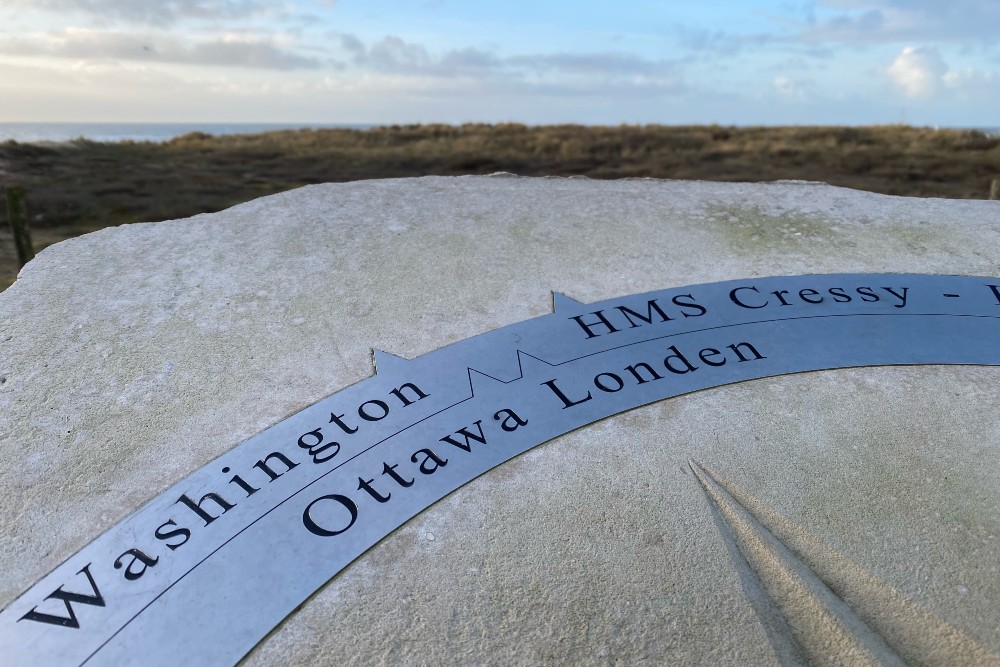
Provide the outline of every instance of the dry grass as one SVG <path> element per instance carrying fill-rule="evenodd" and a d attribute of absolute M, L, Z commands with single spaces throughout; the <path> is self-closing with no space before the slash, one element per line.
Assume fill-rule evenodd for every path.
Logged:
<path fill-rule="evenodd" d="M 612 127 L 496 125 L 473 124 L 460 126 L 434 125 L 377 128 L 369 130 L 305 130 L 216 137 L 195 133 L 164 143 L 129 142 L 106 144 L 80 140 L 64 144 L 36 145 L 7 142 L 0 145 L 0 185 L 24 185 L 36 248 L 107 226 L 177 218 L 218 210 L 254 198 L 311 183 L 426 175 L 484 174 L 503 170 L 523 175 L 584 175 L 594 178 L 646 177 L 727 181 L 812 180 L 888 194 L 961 198 L 986 198 L 992 178 L 1000 178 L 1000 138 L 973 131 L 937 130 L 904 126 L 745 128 L 710 126 L 630 126 Z M 5 223 L 0 226 L 0 290 L 15 271 L 12 243 Z"/>

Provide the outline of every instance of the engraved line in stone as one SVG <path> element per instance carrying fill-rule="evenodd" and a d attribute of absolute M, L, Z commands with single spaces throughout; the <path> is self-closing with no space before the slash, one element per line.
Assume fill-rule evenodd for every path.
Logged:
<path fill-rule="evenodd" d="M 709 505 L 713 518 L 737 571 L 744 593 L 757 615 L 781 667 L 800 667 L 809 663 L 805 651 L 795 638 L 784 615 L 740 550 L 736 538 L 723 517 L 719 507 L 709 496 Z"/>
<path fill-rule="evenodd" d="M 709 473 L 692 460 L 689 464 L 707 497 L 714 505 L 742 555 L 774 603 L 780 610 L 792 635 L 791 642 L 804 655 L 809 664 L 818 665 L 831 664 L 905 666 L 904 662 L 880 635 L 871 629 L 804 564 L 745 508 L 717 483 Z"/>
<path fill-rule="evenodd" d="M 731 533 L 740 555 L 785 616 L 797 642 L 817 665 L 833 658 L 844 664 L 842 655 L 826 657 L 818 661 L 812 654 L 810 639 L 828 640 L 808 634 L 809 622 L 801 623 L 800 615 L 818 610 L 788 597 L 788 593 L 807 593 L 805 602 L 820 601 L 807 599 L 811 588 L 796 589 L 788 584 L 803 574 L 835 601 L 835 610 L 846 610 L 866 632 L 861 638 L 875 641 L 889 648 L 891 655 L 907 664 L 944 665 L 1000 665 L 1000 658 L 966 633 L 943 621 L 914 603 L 786 518 L 771 509 L 708 467 L 690 461 L 691 468 L 713 506 Z M 832 645 L 827 643 L 823 649 L 829 654 Z"/>

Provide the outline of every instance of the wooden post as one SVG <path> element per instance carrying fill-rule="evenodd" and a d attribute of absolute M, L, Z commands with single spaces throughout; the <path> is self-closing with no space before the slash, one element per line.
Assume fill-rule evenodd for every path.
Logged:
<path fill-rule="evenodd" d="M 1000 200 L 1000 177 L 992 180 L 990 188 L 989 199 L 992 200 Z"/>
<path fill-rule="evenodd" d="M 20 186 L 6 187 L 6 197 L 8 218 L 12 231 L 20 266 L 22 267 L 35 256 L 29 232 L 24 197 L 24 189 Z"/>

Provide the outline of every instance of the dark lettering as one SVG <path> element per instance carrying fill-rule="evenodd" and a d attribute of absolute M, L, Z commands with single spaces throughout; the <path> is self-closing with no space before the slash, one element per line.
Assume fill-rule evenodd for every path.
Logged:
<path fill-rule="evenodd" d="M 345 433 L 350 434 L 356 433 L 359 429 L 356 427 L 351 427 L 345 423 L 342 419 L 345 415 L 342 414 L 338 415 L 332 412 L 329 422 L 337 424 Z"/>
<path fill-rule="evenodd" d="M 412 383 L 406 383 L 389 392 L 401 401 L 404 407 L 430 396 L 419 388 L 419 387 Z M 403 391 L 404 389 L 408 389 L 416 395 L 417 399 L 411 399 L 405 395 Z"/>
<path fill-rule="evenodd" d="M 678 349 L 675 345 L 667 349 L 673 353 L 664 358 L 663 363 L 666 369 L 675 374 L 683 374 L 697 370 L 697 367 L 691 364 Z M 673 364 L 673 360 L 678 360 L 683 364 L 684 368 L 675 368 Z"/>
<path fill-rule="evenodd" d="M 521 426 L 527 425 L 528 421 L 522 418 L 511 409 L 504 408 L 494 414 L 492 418 L 496 421 L 501 421 L 501 429 L 507 432 L 512 432 Z M 506 418 L 501 416 L 507 414 Z"/>
<path fill-rule="evenodd" d="M 900 294 L 896 292 L 893 288 L 883 287 L 884 290 L 901 301 L 899 304 L 894 305 L 895 308 L 904 308 L 906 304 L 907 300 L 907 293 L 909 288 L 905 287 L 902 288 L 902 293 Z"/>
<path fill-rule="evenodd" d="M 811 304 L 816 304 L 824 302 L 824 299 L 821 295 L 818 299 L 814 300 L 808 297 L 814 297 L 820 294 L 816 289 L 806 288 L 799 291 L 798 296 L 804 301 Z"/>
<path fill-rule="evenodd" d="M 607 333 L 614 333 L 620 330 L 614 327 L 601 310 L 591 313 L 597 317 L 599 321 L 587 323 L 583 321 L 583 316 L 574 316 L 570 318 L 576 321 L 585 332 L 588 339 L 601 335 L 593 332 L 593 327 L 599 326 L 603 326 L 608 329 Z"/>
<path fill-rule="evenodd" d="M 845 292 L 843 288 L 835 287 L 833 288 L 829 288 L 828 291 L 836 302 L 844 303 L 851 302 L 852 298 Z"/>
<path fill-rule="evenodd" d="M 145 573 L 148 568 L 156 565 L 159 559 L 151 557 L 139 549 L 132 548 L 120 555 L 114 562 L 114 567 L 116 570 L 125 567 L 124 577 L 130 581 L 138 580 Z M 129 555 L 131 559 L 126 567 L 122 560 Z M 137 563 L 141 563 L 141 569 L 137 570 L 133 570 L 133 566 Z"/>
<path fill-rule="evenodd" d="M 583 403 L 592 399 L 592 394 L 588 391 L 586 396 L 579 400 L 574 401 L 569 399 L 556 385 L 554 379 L 540 384 L 542 384 L 549 387 L 564 404 L 563 409 L 566 409 L 579 404 Z"/>
<path fill-rule="evenodd" d="M 405 488 L 414 485 L 414 479 L 405 480 L 402 476 L 395 472 L 395 468 L 398 468 L 398 463 L 391 466 L 384 462 L 383 475 L 387 474 L 401 486 Z"/>
<path fill-rule="evenodd" d="M 85 574 L 92 589 L 92 594 L 83 594 L 64 591 L 62 585 L 44 599 L 56 599 L 63 602 L 67 613 L 66 617 L 37 612 L 37 606 L 17 620 L 27 620 L 76 629 L 80 627 L 74 608 L 71 603 L 77 603 L 101 607 L 105 607 L 105 602 L 89 570 L 90 562 L 76 574 Z"/>
<path fill-rule="evenodd" d="M 702 362 L 708 365 L 716 367 L 725 365 L 726 359 L 719 350 L 712 348 L 705 348 L 699 352 L 699 357 Z M 710 359 L 717 356 L 722 356 L 722 360 L 717 362 Z"/>
<path fill-rule="evenodd" d="M 434 473 L 439 467 L 443 467 L 447 465 L 448 459 L 443 459 L 430 449 L 425 448 L 417 451 L 411 457 L 411 462 L 418 463 L 418 454 L 424 454 L 423 460 L 419 462 L 419 468 L 420 472 L 426 475 Z M 433 462 L 434 466 L 430 467 L 429 462 Z"/>
<path fill-rule="evenodd" d="M 861 299 L 866 302 L 876 302 L 880 300 L 877 294 L 869 287 L 857 287 L 856 292 L 861 295 Z M 870 297 L 872 298 L 866 298 L 866 296 Z"/>
<path fill-rule="evenodd" d="M 464 437 L 465 442 L 461 444 L 458 440 L 453 439 L 451 435 L 441 438 L 440 441 L 445 442 L 454 446 L 467 452 L 471 452 L 471 441 L 475 441 L 485 445 L 487 441 L 483 432 L 481 419 L 474 422 L 480 434 L 478 435 L 468 432 L 467 427 L 463 427 L 455 433 Z"/>
<path fill-rule="evenodd" d="M 249 497 L 260 490 L 252 486 L 244 480 L 238 475 L 234 475 L 232 479 L 228 482 L 231 484 L 235 483 L 246 492 L 248 498 Z M 222 468 L 222 473 L 227 474 L 231 471 L 228 466 Z"/>
<path fill-rule="evenodd" d="M 682 313 L 685 318 L 702 316 L 707 313 L 707 309 L 694 301 L 694 297 L 690 294 L 683 294 L 681 295 L 677 295 L 672 298 L 672 303 L 682 308 Z M 688 313 L 686 309 L 695 309 L 699 312 L 692 313 Z M 691 300 L 689 301 L 681 301 L 682 296 L 683 297 Z"/>
<path fill-rule="evenodd" d="M 785 299 L 784 295 L 790 292 L 787 290 L 777 290 L 770 293 L 774 294 L 778 298 L 782 306 L 788 306 L 792 304 Z"/>
<path fill-rule="evenodd" d="M 755 309 L 764 308 L 769 303 L 766 299 L 762 305 L 751 305 L 741 300 L 741 298 L 736 294 L 742 290 L 749 290 L 759 294 L 759 290 L 755 287 L 738 287 L 730 291 L 729 296 L 730 300 L 736 305 L 744 308 Z"/>
<path fill-rule="evenodd" d="M 358 490 L 364 490 L 375 500 L 380 503 L 388 502 L 391 497 L 391 492 L 383 496 L 374 489 L 371 485 L 374 479 L 365 480 L 359 476 L 358 479 L 359 483 L 358 486 Z"/>
<path fill-rule="evenodd" d="M 170 539 L 176 537 L 182 538 L 182 541 L 178 543 L 167 543 L 166 546 L 173 551 L 182 546 L 188 541 L 191 536 L 191 531 L 186 528 L 179 528 L 163 532 L 165 527 L 172 526 L 177 526 L 177 523 L 172 519 L 160 525 L 154 532 L 154 535 L 157 539 L 165 542 Z"/>
<path fill-rule="evenodd" d="M 346 496 L 335 494 L 320 497 L 310 503 L 303 512 L 303 525 L 313 534 L 326 537 L 339 535 L 346 531 L 353 526 L 357 519 L 358 515 L 358 509 L 354 502 Z M 334 501 L 339 503 L 350 512 L 350 520 L 346 526 L 338 530 L 330 530 L 319 525 L 312 516 L 313 507 L 322 501 L 327 500 Z"/>
<path fill-rule="evenodd" d="M 627 366 L 624 370 L 629 371 L 640 385 L 650 381 L 662 379 L 662 376 L 655 371 L 648 363 L 640 362 L 633 365 Z M 639 371 L 640 367 L 642 369 L 651 376 L 649 379 L 645 378 Z"/>
<path fill-rule="evenodd" d="M 614 373 L 605 372 L 597 375 L 594 379 L 594 384 L 601 390 L 608 393 L 613 393 L 619 391 L 624 387 L 624 383 L 622 379 Z M 612 385 L 606 385 L 603 379 L 605 377 L 610 378 Z"/>
<path fill-rule="evenodd" d="M 358 409 L 358 414 L 367 421 L 378 421 L 386 417 L 389 413 L 389 407 L 385 402 L 378 400 L 369 400 L 362 404 Z M 370 415 L 364 407 L 368 405 L 375 405 L 381 411 L 381 415 Z"/>
<path fill-rule="evenodd" d="M 269 454 L 261 460 L 258 460 L 253 467 L 258 468 L 269 476 L 269 482 L 273 482 L 283 474 L 298 466 L 298 464 L 292 461 L 280 452 L 276 451 Z M 272 458 L 277 459 L 285 466 L 285 470 L 279 473 L 274 472 L 268 463 Z"/>
<path fill-rule="evenodd" d="M 210 500 L 216 503 L 222 510 L 222 514 L 224 514 L 236 505 L 228 502 L 216 493 L 207 493 L 196 503 L 184 493 L 174 504 L 182 503 L 190 509 L 204 521 L 206 526 L 210 524 L 219 518 L 205 511 L 201 506 L 206 500 Z"/>
<path fill-rule="evenodd" d="M 741 343 L 729 345 L 729 349 L 733 350 L 738 356 L 740 362 L 748 361 L 750 359 L 744 355 L 740 348 L 745 346 L 754 356 L 756 361 L 765 358 L 766 358 L 758 352 L 756 348 L 751 344 L 747 342 L 741 342 Z"/>
<path fill-rule="evenodd" d="M 312 458 L 313 462 L 317 464 L 325 462 L 336 456 L 340 450 L 340 444 L 336 441 L 331 441 L 324 444 L 324 437 L 320 428 L 319 428 L 301 435 L 297 441 L 299 447 L 307 450 Z M 325 450 L 333 448 L 332 453 L 325 457 L 320 456 Z M 307 439 L 315 440 L 315 442 L 308 442 Z"/>
<path fill-rule="evenodd" d="M 655 311 L 660 318 L 661 323 L 672 320 L 663 311 L 655 299 L 647 301 L 647 313 L 645 316 L 625 306 L 618 306 L 615 308 L 622 313 L 628 321 L 631 328 L 636 328 L 642 325 L 636 323 L 631 319 L 634 317 L 647 324 L 652 324 L 653 320 L 653 312 Z"/>

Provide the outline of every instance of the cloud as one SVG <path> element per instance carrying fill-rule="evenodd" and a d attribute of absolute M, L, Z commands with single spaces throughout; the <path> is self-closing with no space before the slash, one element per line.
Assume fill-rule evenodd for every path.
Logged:
<path fill-rule="evenodd" d="M 681 47 L 689 50 L 710 52 L 720 55 L 734 55 L 738 53 L 748 44 L 770 41 L 768 36 L 737 36 L 718 29 L 695 28 L 683 25 L 679 25 L 674 28 L 674 33 Z"/>
<path fill-rule="evenodd" d="M 958 97 L 963 99 L 984 101 L 985 104 L 994 106 L 1000 103 L 1000 74 L 990 71 L 979 71 L 971 69 L 966 69 L 959 71 L 950 70 L 942 77 L 945 86 Z"/>
<path fill-rule="evenodd" d="M 358 57 L 355 61 L 384 71 L 415 71 L 428 68 L 432 62 L 429 54 L 423 45 L 409 43 L 396 36 L 388 36 L 374 44 L 364 55 Z"/>
<path fill-rule="evenodd" d="M 673 36 L 680 48 L 713 56 L 731 56 L 752 49 L 790 48 L 811 56 L 829 58 L 844 46 L 902 45 L 909 43 L 946 43 L 993 48 L 1000 42 L 1000 1 L 991 0 L 818 0 L 806 5 L 806 11 L 786 13 L 770 17 L 771 28 L 750 32 L 734 27 L 728 31 L 713 27 L 678 25 L 673 28 Z"/>
<path fill-rule="evenodd" d="M 907 97 L 918 99 L 925 99 L 933 97 L 939 90 L 944 83 L 948 68 L 937 49 L 928 47 L 918 48 L 906 46 L 896 57 L 886 70 L 886 74 L 895 85 L 902 90 Z"/>
<path fill-rule="evenodd" d="M 195 44 L 189 51 L 180 53 L 176 62 L 203 65 L 226 66 L 281 70 L 312 69 L 320 67 L 322 63 L 316 59 L 302 56 L 290 51 L 282 49 L 268 42 L 229 40 L 224 39 Z"/>
<path fill-rule="evenodd" d="M 348 34 L 337 34 L 340 46 L 352 64 L 360 68 L 387 73 L 445 77 L 479 74 L 483 74 L 498 67 L 501 63 L 494 55 L 480 49 L 468 48 L 447 51 L 441 56 L 434 56 L 422 45 L 405 41 L 397 36 L 387 36 L 368 47 L 355 36 Z"/>
<path fill-rule="evenodd" d="M 534 86 L 551 93 L 559 91 L 569 95 L 578 95 L 585 92 L 587 86 L 622 89 L 676 88 L 681 82 L 675 64 L 668 61 L 646 59 L 626 53 L 581 53 L 567 52 L 532 54 L 502 57 L 481 49 L 474 48 L 454 49 L 435 55 L 419 44 L 408 42 L 396 36 L 388 36 L 368 46 L 351 34 L 339 34 L 338 39 L 342 50 L 355 67 L 366 70 L 403 76 L 449 79 L 465 77 L 498 85 Z"/>
<path fill-rule="evenodd" d="M 0 0 L 0 6 L 20 7 L 63 14 L 88 15 L 102 21 L 122 21 L 160 26 L 170 25 L 178 21 L 193 20 L 237 19 L 267 13 L 269 9 L 267 3 L 256 0 Z"/>
<path fill-rule="evenodd" d="M 484 71 L 497 66 L 502 62 L 491 53 L 476 48 L 467 48 L 458 50 L 452 50 L 448 52 L 441 58 L 440 63 L 445 71 L 464 72 Z"/>
<path fill-rule="evenodd" d="M 644 59 L 630 54 L 601 52 L 595 53 L 563 53 L 522 56 L 507 59 L 507 63 L 536 71 L 553 71 L 571 75 L 584 76 L 655 75 L 674 71 L 674 66 L 666 61 Z"/>
<path fill-rule="evenodd" d="M 804 85 L 800 82 L 793 79 L 785 75 L 777 75 L 772 82 L 772 87 L 782 96 L 793 98 L 801 98 L 805 96 Z"/>
<path fill-rule="evenodd" d="M 936 48 L 930 47 L 917 48 L 907 45 L 883 72 L 909 98 L 927 100 L 936 98 L 985 99 L 995 99 L 1000 88 L 1000 75 L 992 71 L 985 71 L 968 68 L 957 70 L 950 69 Z"/>
<path fill-rule="evenodd" d="M 951 41 L 967 43 L 974 40 L 992 46 L 1000 37 L 1000 3 L 992 0 L 826 0 L 819 3 L 820 7 L 837 12 L 830 16 L 810 23 L 796 35 L 797 39 L 812 42 L 834 42 L 856 44 L 870 44 L 915 41 Z"/>
<path fill-rule="evenodd" d="M 140 32 L 70 28 L 63 30 L 34 33 L 0 43 L 0 55 L 97 61 L 110 60 L 125 62 L 180 64 L 194 66 L 284 70 L 322 70 L 354 74 L 391 76 L 396 84 L 436 89 L 445 86 L 480 84 L 525 90 L 532 87 L 547 94 L 585 95 L 588 88 L 619 91 L 675 91 L 683 84 L 675 63 L 616 52 L 584 53 L 564 52 L 531 54 L 503 57 L 479 48 L 452 49 L 436 53 L 421 44 L 390 35 L 368 44 L 351 34 L 336 34 L 324 45 L 311 50 L 298 46 L 299 39 L 294 32 L 278 33 L 238 29 L 219 36 L 191 36 L 179 31 L 156 31 Z"/>
<path fill-rule="evenodd" d="M 87 60 L 102 59 L 169 63 L 202 66 L 213 66 L 284 70 L 317 68 L 322 64 L 319 60 L 303 56 L 278 46 L 272 41 L 238 33 L 227 34 L 215 39 L 185 42 L 175 37 L 160 35 L 134 35 L 130 33 L 70 28 L 66 30 L 35 34 L 22 38 L 0 43 L 0 53 L 13 56 L 39 56 Z"/>
<path fill-rule="evenodd" d="M 355 36 L 348 34 L 335 34 L 334 37 L 339 40 L 341 47 L 351 55 L 355 60 L 362 59 L 366 56 L 367 51 L 365 45 Z"/>

